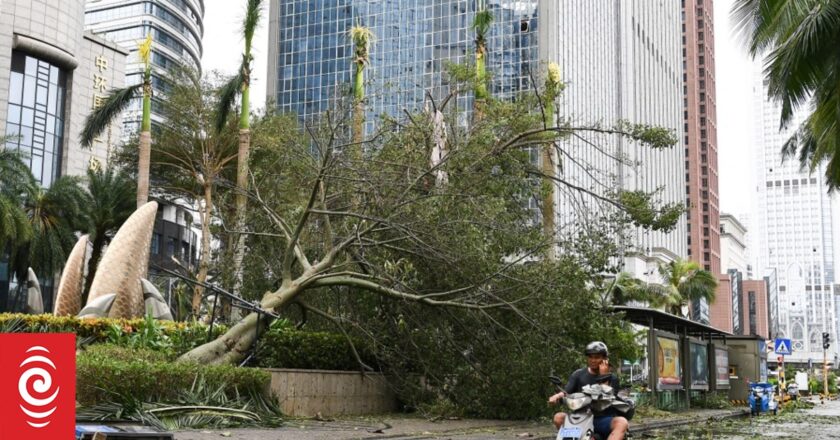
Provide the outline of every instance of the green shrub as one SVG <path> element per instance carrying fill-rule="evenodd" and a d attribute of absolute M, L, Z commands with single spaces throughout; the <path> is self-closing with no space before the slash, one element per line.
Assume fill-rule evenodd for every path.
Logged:
<path fill-rule="evenodd" d="M 231 396 L 252 394 L 267 395 L 270 375 L 262 370 L 250 368 L 241 368 L 225 365 L 202 365 L 191 363 L 167 361 L 163 354 L 147 349 L 131 349 L 109 345 L 94 345 L 77 355 L 77 399 L 81 405 L 90 406 L 105 402 L 116 402 L 128 408 L 144 402 L 158 402 L 177 401 L 181 394 L 191 389 L 195 381 L 203 381 L 210 388 L 224 388 L 226 394 Z"/>
<path fill-rule="evenodd" d="M 261 337 L 256 355 L 257 361 L 257 366 L 265 368 L 284 368 L 338 370 L 357 370 L 361 367 L 352 352 L 350 345 L 343 335 L 319 332 L 304 332 L 280 328 L 271 330 Z M 368 347 L 354 339 L 354 344 L 364 362 L 368 365 L 374 366 L 373 358 Z"/>
<path fill-rule="evenodd" d="M 123 319 L 95 318 L 59 317 L 47 314 L 38 315 L 12 314 L 0 314 L 0 332 L 59 333 L 76 333 L 78 342 L 86 344 L 107 342 L 128 347 L 137 348 L 142 347 L 165 351 L 171 355 L 179 355 L 207 341 L 208 337 L 209 327 L 197 322 L 185 322 L 157 321 L 149 318 L 127 320 Z M 213 336 L 215 336 L 226 330 L 225 326 L 214 326 Z"/>
<path fill-rule="evenodd" d="M 732 404 L 728 399 L 728 394 L 724 392 L 703 392 L 696 395 L 692 395 L 691 400 L 691 408 L 717 409 L 727 409 L 732 408 Z"/>

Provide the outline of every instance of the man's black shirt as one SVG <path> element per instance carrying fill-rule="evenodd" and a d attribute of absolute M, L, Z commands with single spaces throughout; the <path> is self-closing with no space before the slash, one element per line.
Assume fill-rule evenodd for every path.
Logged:
<path fill-rule="evenodd" d="M 617 392 L 619 385 L 618 379 L 614 374 L 602 375 L 593 375 L 589 373 L 588 368 L 582 368 L 577 370 L 570 376 L 565 388 L 565 393 L 569 395 L 577 392 L 581 392 L 584 386 L 594 384 L 607 382 Z"/>

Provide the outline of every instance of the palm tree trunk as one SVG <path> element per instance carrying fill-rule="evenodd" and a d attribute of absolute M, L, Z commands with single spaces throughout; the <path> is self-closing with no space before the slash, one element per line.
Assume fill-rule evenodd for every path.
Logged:
<path fill-rule="evenodd" d="M 145 75 L 143 91 L 143 107 L 138 157 L 138 176 L 137 199 L 137 208 L 141 207 L 148 201 L 149 193 L 150 152 L 151 148 L 151 96 L 150 71 L 147 67 Z"/>
<path fill-rule="evenodd" d="M 550 261 L 556 260 L 555 229 L 555 181 L 552 179 L 555 175 L 555 164 L 552 153 L 553 149 L 553 142 L 549 142 L 542 146 L 542 154 L 541 158 L 542 172 L 545 178 L 548 188 L 547 192 L 542 201 L 543 227 L 545 236 L 551 241 L 546 253 L 546 257 Z M 545 127 L 554 127 L 554 106 L 552 101 L 546 104 L 545 115 Z"/>
<path fill-rule="evenodd" d="M 105 244 L 105 237 L 101 234 L 97 234 L 92 244 L 93 247 L 90 260 L 88 262 L 88 272 L 84 287 L 82 294 L 81 305 L 83 309 L 86 304 L 92 282 L 96 273 L 98 265 L 102 255 L 102 249 Z"/>
<path fill-rule="evenodd" d="M 360 63 L 355 63 L 356 71 L 354 75 L 353 93 L 354 97 L 353 110 L 352 144 L 351 157 L 352 161 L 359 161 L 362 157 L 362 143 L 364 139 L 364 123 L 365 117 L 364 110 L 364 65 Z"/>
<path fill-rule="evenodd" d="M 211 214 L 213 209 L 212 192 L 212 187 L 213 183 L 212 179 L 205 180 L 204 191 L 204 208 L 202 214 L 202 244 L 201 255 L 199 261 L 199 270 L 197 276 L 197 281 L 201 284 L 197 284 L 193 292 L 192 307 L 193 315 L 198 316 L 205 287 L 200 286 L 206 281 L 209 269 L 210 255 L 210 241 L 211 243 L 210 228 Z"/>
<path fill-rule="evenodd" d="M 140 135 L 138 165 L 137 203 L 137 208 L 139 208 L 148 202 L 150 184 L 149 183 L 149 178 L 151 139 L 151 135 L 149 131 L 142 131 Z"/>
<path fill-rule="evenodd" d="M 233 293 L 239 296 L 243 283 L 243 263 L 246 244 L 245 223 L 245 217 L 247 206 L 247 197 L 246 192 L 248 188 L 249 159 L 250 151 L 250 130 L 247 128 L 239 130 L 239 145 L 237 179 L 237 187 L 238 191 L 235 198 L 237 239 L 233 262 L 234 266 L 234 280 Z"/>

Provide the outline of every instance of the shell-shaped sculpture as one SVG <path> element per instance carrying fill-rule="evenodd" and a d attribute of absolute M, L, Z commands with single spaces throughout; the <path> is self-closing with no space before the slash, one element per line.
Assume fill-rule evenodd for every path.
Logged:
<path fill-rule="evenodd" d="M 111 294 L 100 295 L 96 299 L 88 301 L 87 305 L 78 313 L 78 318 L 102 318 L 107 317 L 116 296 L 115 294 L 111 293 Z"/>
<path fill-rule="evenodd" d="M 165 300 L 156 287 L 149 281 L 145 279 L 141 279 L 140 282 L 143 288 L 146 314 L 151 314 L 154 319 L 161 320 L 167 320 L 172 321 L 173 319 L 170 309 Z"/>
<path fill-rule="evenodd" d="M 107 249 L 98 267 L 90 290 L 88 304 L 103 294 L 117 293 L 108 316 L 112 318 L 130 318 L 144 316 L 144 303 L 142 287 L 138 280 L 145 276 L 149 255 L 149 251 L 157 207 L 157 202 L 148 202 L 134 212 L 117 232 Z"/>
<path fill-rule="evenodd" d="M 27 289 L 27 294 L 26 313 L 33 314 L 40 314 L 44 313 L 42 294 L 37 277 L 31 267 L 28 268 Z"/>
<path fill-rule="evenodd" d="M 69 255 L 60 279 L 54 312 L 55 316 L 75 316 L 81 310 L 82 304 L 81 304 L 87 248 L 89 240 L 89 235 L 82 235 L 77 242 Z"/>

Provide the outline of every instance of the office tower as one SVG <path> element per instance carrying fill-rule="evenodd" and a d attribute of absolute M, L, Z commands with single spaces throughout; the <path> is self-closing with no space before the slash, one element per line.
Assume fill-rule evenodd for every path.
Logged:
<path fill-rule="evenodd" d="M 683 60 L 685 67 L 683 74 L 684 90 L 684 124 L 685 134 L 681 142 L 686 154 L 685 165 L 685 178 L 687 209 L 688 254 L 691 260 L 699 262 L 703 268 L 717 275 L 728 268 L 721 267 L 720 252 L 718 177 L 714 28 L 713 0 L 681 0 L 683 15 Z"/>
<path fill-rule="evenodd" d="M 754 88 L 756 114 L 755 161 L 758 204 L 757 221 L 757 273 L 761 275 L 775 271 L 778 285 L 778 318 L 777 337 L 792 339 L 793 360 L 804 361 L 822 359 L 822 332 L 837 335 L 837 314 L 833 286 L 837 281 L 837 257 L 838 211 L 836 195 L 830 194 L 823 180 L 824 168 L 820 165 L 813 173 L 802 169 L 797 158 L 782 159 L 781 147 L 802 119 L 801 113 L 788 130 L 779 131 L 780 106 L 767 98 L 767 82 L 758 76 Z M 831 350 L 836 353 L 838 344 L 834 341 Z"/>

